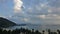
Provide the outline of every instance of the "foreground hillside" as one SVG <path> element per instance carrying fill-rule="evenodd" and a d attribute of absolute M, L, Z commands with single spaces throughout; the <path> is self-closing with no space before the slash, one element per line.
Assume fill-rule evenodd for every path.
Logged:
<path fill-rule="evenodd" d="M 4 28 L 16 25 L 15 23 L 5 18 L 1 17 L 0 18 L 0 27 L 3 27 Z"/>

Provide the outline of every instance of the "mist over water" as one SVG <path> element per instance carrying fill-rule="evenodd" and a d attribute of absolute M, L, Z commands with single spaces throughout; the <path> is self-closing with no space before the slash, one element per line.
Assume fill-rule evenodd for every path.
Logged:
<path fill-rule="evenodd" d="M 49 28 L 50 29 L 53 31 L 57 31 L 55 30 L 60 29 L 60 25 L 27 25 L 25 26 L 15 26 L 7 28 L 9 29 L 17 29 L 15 28 L 20 29 L 22 27 L 23 28 L 32 30 L 31 29 L 42 31 L 42 30 L 46 30 L 46 32 Z"/>
<path fill-rule="evenodd" d="M 13 27 L 9 27 L 8 29 L 15 29 L 18 28 L 18 29 L 22 27 L 22 28 L 35 29 L 35 30 L 47 30 L 47 29 L 51 29 L 51 30 L 57 30 L 57 29 L 60 29 L 60 0 L 13 0 L 13 1 L 12 0 L 0 0 L 0 17 L 4 17 L 16 23 L 16 24 L 22 24 L 23 23 L 23 24 L 26 24 L 26 23 L 31 23 L 32 25 L 26 25 L 26 26 L 13 26 Z M 56 24 L 56 25 L 52 25 L 52 24 Z M 34 24 L 37 24 L 37 25 L 34 25 Z M 40 24 L 43 24 L 43 25 L 40 25 Z M 47 24 L 46 26 L 45 24 Z M 49 25 L 49 24 L 51 24 Z M 39 25 L 38 25 L 39 24 Z M 59 25 L 58 25 L 59 24 Z"/>

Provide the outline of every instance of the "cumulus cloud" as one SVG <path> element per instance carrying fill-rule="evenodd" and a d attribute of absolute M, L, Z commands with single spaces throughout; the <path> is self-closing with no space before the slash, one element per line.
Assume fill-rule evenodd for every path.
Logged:
<path fill-rule="evenodd" d="M 14 12 L 17 13 L 21 12 L 22 11 L 22 7 L 23 3 L 21 0 L 14 0 Z"/>
<path fill-rule="evenodd" d="M 42 24 L 49 23 L 55 23 L 56 25 L 57 21 L 59 25 L 60 23 L 59 24 L 60 20 L 60 0 L 13 0 L 14 4 L 14 8 L 13 6 L 14 12 L 13 11 L 10 13 L 9 11 L 10 15 L 7 17 L 9 18 L 13 21 L 20 23 L 20 22 L 29 23 L 44 23 Z M 11 13 L 13 12 L 15 14 L 12 15 Z M 2 5 L 1 2 L 0 4 Z M 1 13 L 1 12 L 0 11 L 0 13 Z M 7 11 L 7 13 L 8 13 L 8 12 Z"/>
<path fill-rule="evenodd" d="M 24 0 L 22 1 L 25 8 L 23 17 L 25 18 L 21 20 L 23 21 L 24 19 L 25 22 L 32 23 L 57 23 L 58 22 L 59 24 L 59 21 L 56 20 L 60 20 L 59 16 L 60 18 L 60 13 L 59 15 L 60 11 L 60 8 L 56 6 L 58 6 L 57 3 L 58 5 L 60 1 L 58 0 L 59 1 L 53 0 L 48 0 L 50 1 L 44 0 L 45 1 L 39 0 L 40 1 L 36 0 L 38 1 L 35 0 L 31 1 L 33 0 L 28 0 L 30 1 L 26 0 Z M 29 1 L 27 2 L 25 1 Z M 55 2 L 56 2 L 56 3 L 55 4 Z M 36 4 L 37 3 L 39 4 Z M 28 18 L 28 19 L 27 20 L 27 18 Z"/>

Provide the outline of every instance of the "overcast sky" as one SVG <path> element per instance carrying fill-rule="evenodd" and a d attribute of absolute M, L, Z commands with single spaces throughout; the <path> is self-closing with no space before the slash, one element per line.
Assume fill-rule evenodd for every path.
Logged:
<path fill-rule="evenodd" d="M 0 0 L 0 17 L 3 17 L 8 19 L 14 22 L 19 23 L 26 23 L 39 24 L 60 24 L 60 0 Z"/>

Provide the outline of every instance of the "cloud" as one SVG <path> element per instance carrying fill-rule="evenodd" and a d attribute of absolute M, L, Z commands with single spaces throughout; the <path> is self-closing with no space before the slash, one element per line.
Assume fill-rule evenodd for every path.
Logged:
<path fill-rule="evenodd" d="M 49 23 L 50 24 L 50 22 L 53 23 L 55 22 L 56 23 L 57 22 L 60 22 L 56 20 L 60 20 L 59 16 L 60 17 L 60 15 L 57 14 L 60 13 L 60 8 L 56 7 L 57 5 L 53 4 L 53 3 L 55 3 L 55 2 L 57 3 L 56 0 L 54 1 L 53 0 L 49 0 L 49 1 L 45 0 L 44 2 L 42 0 L 41 1 L 39 0 L 39 3 L 38 0 L 36 1 L 36 0 L 33 0 L 33 1 L 32 0 L 28 0 L 28 3 L 27 0 L 24 0 L 22 1 L 23 2 L 23 5 L 25 8 L 23 12 L 25 13 L 23 15 L 20 13 L 20 15 L 19 15 L 20 17 L 19 18 L 21 17 L 21 15 L 22 15 L 22 17 L 24 17 L 24 19 L 22 18 L 23 23 L 25 21 L 25 22 L 27 22 L 27 23 Z M 37 2 L 38 4 L 35 4 Z M 32 2 L 34 2 L 32 3 Z M 19 10 L 19 11 L 21 11 Z M 29 18 L 27 19 L 27 18 Z M 24 1 L 24 2 L 23 1 Z M 54 6 L 53 5 L 54 5 Z M 21 6 L 20 6 L 21 7 Z M 20 19 L 21 20 L 21 19 Z M 23 20 L 24 20 L 24 21 Z"/>
<path fill-rule="evenodd" d="M 14 0 L 14 12 L 17 13 L 21 12 L 22 11 L 22 7 L 23 3 L 21 0 Z"/>
<path fill-rule="evenodd" d="M 46 18 L 46 15 L 39 15 L 36 17 L 44 19 Z"/>
<path fill-rule="evenodd" d="M 59 1 L 53 0 L 43 0 L 45 1 L 41 0 L 22 0 L 21 2 L 23 3 L 21 5 L 17 5 L 16 3 L 16 6 L 14 6 L 18 8 L 17 6 L 19 6 L 20 8 L 19 9 L 21 9 L 21 10 L 16 9 L 18 10 L 15 10 L 18 12 L 22 10 L 22 9 L 21 7 L 24 6 L 25 8 L 25 10 L 24 8 L 22 12 L 25 12 L 23 14 L 21 13 L 17 14 L 18 17 L 19 15 L 19 17 L 22 22 L 29 23 L 43 23 L 43 24 L 47 23 L 52 24 L 53 23 L 57 24 L 57 21 L 59 25 L 60 20 L 59 22 L 60 18 L 60 14 L 58 13 L 60 13 L 60 9 L 58 5 L 59 5 L 60 1 L 58 0 Z M 21 20 L 21 15 L 23 18 Z M 21 0 L 19 0 L 19 1 L 20 1 Z M 18 20 L 19 20 L 19 19 L 18 18 Z"/>
<path fill-rule="evenodd" d="M 28 22 L 29 20 L 29 18 L 25 18 L 21 19 L 23 22 Z"/>
<path fill-rule="evenodd" d="M 60 0 L 50 0 L 47 2 L 49 2 L 48 6 L 49 5 L 52 7 L 60 7 Z"/>
<path fill-rule="evenodd" d="M 13 11 L 8 11 L 6 10 L 7 11 L 7 13 L 4 12 L 2 13 L 1 10 L 0 13 L 2 13 L 2 14 L 5 13 L 6 14 L 8 13 L 9 15 L 5 17 L 7 17 L 13 21 L 15 21 L 15 22 L 20 23 L 21 22 L 21 23 L 34 23 L 35 24 L 36 23 L 37 24 L 38 23 L 39 24 L 39 23 L 42 23 L 45 24 L 45 23 L 57 23 L 58 22 L 58 25 L 60 21 L 59 20 L 60 20 L 60 0 L 13 0 L 14 3 L 13 9 L 14 9 L 14 12 Z M 9 8 L 10 7 L 11 0 L 10 3 L 8 3 L 8 5 L 7 5 L 7 3 L 6 4 L 4 3 L 3 4 L 5 4 L 4 6 L 6 5 L 6 6 L 8 6 L 7 10 L 9 8 L 9 10 L 12 8 Z M 1 2 L 2 0 L 0 0 L 0 3 L 2 7 L 2 5 Z M 12 12 L 13 12 L 13 15 L 12 15 Z M 1 8 L 2 9 L 3 7 Z M 3 8 L 6 9 L 6 8 Z M 5 2 L 5 1 L 4 1 Z M 7 1 L 8 2 L 8 1 Z M 2 10 L 3 11 L 3 10 Z"/>

